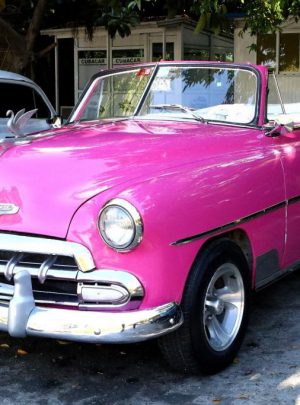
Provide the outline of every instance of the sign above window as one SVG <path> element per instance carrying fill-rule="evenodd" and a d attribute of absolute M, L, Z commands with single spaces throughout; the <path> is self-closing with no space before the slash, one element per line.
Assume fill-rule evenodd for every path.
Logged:
<path fill-rule="evenodd" d="M 123 64 L 140 63 L 144 62 L 144 58 L 142 57 L 122 57 L 118 58 L 113 58 L 113 65 Z"/>
<path fill-rule="evenodd" d="M 142 49 L 113 49 L 112 52 L 112 56 L 113 66 L 119 65 L 123 65 L 137 63 L 143 63 L 144 61 L 144 49 L 140 48 Z"/>
<path fill-rule="evenodd" d="M 79 61 L 79 65 L 106 65 L 107 63 L 107 59 L 105 58 L 80 58 Z"/>
<path fill-rule="evenodd" d="M 100 69 L 107 66 L 107 61 L 106 50 L 79 50 L 78 53 L 78 89 L 83 91 L 84 86 L 88 81 L 94 74 L 99 72 Z"/>

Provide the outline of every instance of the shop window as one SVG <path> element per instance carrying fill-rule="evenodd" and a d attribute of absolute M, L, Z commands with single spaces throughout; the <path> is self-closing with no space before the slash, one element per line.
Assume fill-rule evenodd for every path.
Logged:
<path fill-rule="evenodd" d="M 79 90 L 83 90 L 83 89 L 86 84 L 94 74 L 99 73 L 100 69 L 107 66 L 106 50 L 82 50 L 78 52 L 78 70 Z"/>
<path fill-rule="evenodd" d="M 260 64 L 267 65 L 273 67 L 275 67 L 276 63 L 276 35 L 274 34 L 265 34 L 263 35 L 259 35 L 257 38 L 257 63 Z"/>
<path fill-rule="evenodd" d="M 160 41 L 160 43 L 153 43 L 152 46 L 152 61 L 156 62 L 161 60 L 162 58 L 163 60 L 163 45 Z M 165 60 L 174 60 L 174 43 L 172 42 L 167 42 L 166 45 L 166 53 Z"/>
<path fill-rule="evenodd" d="M 140 63 L 144 62 L 144 49 L 116 49 L 112 51 L 113 66 L 119 65 L 123 65 L 135 63 Z"/>
<path fill-rule="evenodd" d="M 280 46 L 279 67 L 279 71 L 292 72 L 299 72 L 299 34 L 280 34 Z"/>
<path fill-rule="evenodd" d="M 184 60 L 209 60 L 209 50 L 207 49 L 199 49 L 195 48 L 185 47 L 184 50 Z"/>
<path fill-rule="evenodd" d="M 299 60 L 300 56 L 299 52 L 300 46 L 300 34 L 288 33 L 280 33 L 279 38 L 279 53 L 278 57 L 279 63 L 278 72 L 299 72 L 300 68 Z M 259 35 L 257 39 L 257 63 L 260 64 L 267 65 L 272 67 L 276 67 L 276 34 L 266 34 L 264 35 Z"/>

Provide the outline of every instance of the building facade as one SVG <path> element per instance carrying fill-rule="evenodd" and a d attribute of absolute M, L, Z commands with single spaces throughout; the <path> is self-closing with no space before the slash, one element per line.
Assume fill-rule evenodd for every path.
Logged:
<path fill-rule="evenodd" d="M 194 34 L 195 22 L 184 17 L 178 17 L 168 20 L 144 22 L 133 28 L 130 36 L 123 38 L 117 35 L 114 39 L 110 38 L 104 28 L 100 27 L 95 30 L 92 40 L 89 40 L 84 28 L 80 28 L 75 32 L 71 29 L 54 29 L 44 30 L 41 34 L 53 37 L 57 44 L 55 51 L 55 81 L 56 109 L 66 116 L 82 92 L 85 85 L 92 75 L 103 69 L 134 63 L 153 62 L 160 60 L 210 60 L 233 61 L 233 37 L 213 34 L 205 31 L 199 34 Z"/>
<path fill-rule="evenodd" d="M 271 67 L 275 72 L 281 90 L 283 102 L 288 105 L 297 105 L 300 101 L 299 91 L 300 89 L 300 21 L 296 22 L 292 19 L 288 19 L 276 33 L 251 36 L 249 32 L 245 32 L 241 37 L 240 33 L 243 25 L 242 19 L 237 25 L 234 35 L 234 60 L 237 62 L 248 62 L 256 64 L 263 64 Z M 249 51 L 252 44 L 255 44 L 256 50 Z"/>

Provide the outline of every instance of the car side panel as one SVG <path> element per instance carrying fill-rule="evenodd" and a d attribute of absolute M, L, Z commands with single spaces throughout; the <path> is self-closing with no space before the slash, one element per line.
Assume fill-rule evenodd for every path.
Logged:
<path fill-rule="evenodd" d="M 82 206 L 74 216 L 67 236 L 68 240 L 82 243 L 91 250 L 98 268 L 109 268 L 125 270 L 134 274 L 139 278 L 145 287 L 146 295 L 142 305 L 146 308 L 174 300 L 180 301 L 187 276 L 197 253 L 208 239 L 222 234 L 220 227 L 241 220 L 230 229 L 241 228 L 248 236 L 253 254 L 253 284 L 255 279 L 256 261 L 261 256 L 275 249 L 281 268 L 284 249 L 285 223 L 285 197 L 283 171 L 280 159 L 274 151 L 273 140 L 265 137 L 263 133 L 257 130 L 252 130 L 239 141 L 240 149 L 238 154 L 221 155 L 214 159 L 185 165 L 141 183 L 128 185 L 125 189 L 120 186 L 100 194 Z M 134 204 L 141 214 L 144 222 L 144 234 L 142 244 L 130 253 L 117 253 L 105 245 L 95 227 L 101 207 L 109 200 L 116 197 L 125 199 Z M 176 246 L 172 245 L 175 241 L 199 235 L 199 239 Z M 210 230 L 215 230 L 214 235 L 204 236 Z M 271 207 L 275 209 L 265 211 Z M 242 220 L 249 216 L 249 220 Z"/>
<path fill-rule="evenodd" d="M 300 260 L 300 200 L 300 129 L 295 129 L 294 132 L 282 134 L 274 139 L 275 148 L 282 161 L 286 184 L 287 216 L 286 243 L 286 248 L 283 265 L 287 267 Z"/>

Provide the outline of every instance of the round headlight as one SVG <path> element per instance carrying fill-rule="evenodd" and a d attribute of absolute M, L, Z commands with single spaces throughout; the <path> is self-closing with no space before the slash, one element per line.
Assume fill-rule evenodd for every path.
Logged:
<path fill-rule="evenodd" d="M 129 251 L 139 244 L 142 239 L 143 227 L 140 215 L 134 206 L 122 199 L 114 199 L 107 203 L 101 210 L 99 218 L 99 229 L 102 237 L 106 244 L 115 249 L 121 251 Z"/>

